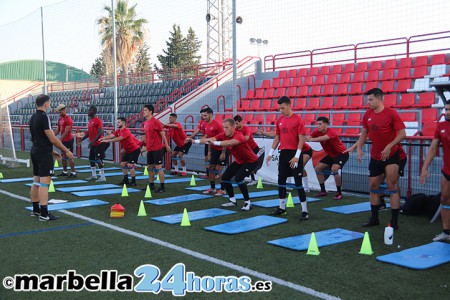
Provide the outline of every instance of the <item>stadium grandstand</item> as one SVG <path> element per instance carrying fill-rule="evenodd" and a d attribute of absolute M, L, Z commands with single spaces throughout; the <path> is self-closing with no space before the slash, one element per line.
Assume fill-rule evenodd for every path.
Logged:
<path fill-rule="evenodd" d="M 406 137 L 401 143 L 408 158 L 403 177 L 399 178 L 398 187 L 403 204 L 410 196 L 420 194 L 435 195 L 441 192 L 441 170 L 443 163 L 442 155 L 436 156 L 429 168 L 430 175 L 426 185 L 419 184 L 419 175 L 438 124 L 444 120 L 444 103 L 450 99 L 450 32 L 448 25 L 426 29 L 430 31 L 413 33 L 400 30 L 394 20 L 391 26 L 393 32 L 385 31 L 373 35 L 360 33 L 352 40 L 339 41 L 330 38 L 331 43 L 319 37 L 326 30 L 322 24 L 332 12 L 310 20 L 305 31 L 321 30 L 310 38 L 318 37 L 317 45 L 305 38 L 305 48 L 299 40 L 302 33 L 295 23 L 306 17 L 292 16 L 288 13 L 290 6 L 281 11 L 275 1 L 259 1 L 258 7 L 267 6 L 265 10 L 258 10 L 258 22 L 254 24 L 251 18 L 255 3 L 241 4 L 249 15 L 241 15 L 231 3 L 236 4 L 236 0 L 206 0 L 207 7 L 206 20 L 202 19 L 202 34 L 197 40 L 189 22 L 180 21 L 182 30 L 189 33 L 179 39 L 185 41 L 194 34 L 194 41 L 200 40 L 193 65 L 164 64 L 165 55 L 169 56 L 178 50 L 173 44 L 177 37 L 176 26 L 178 21 L 171 27 L 156 27 L 155 23 L 163 23 L 172 17 L 165 8 L 157 7 L 158 14 L 154 14 L 152 5 L 143 1 L 112 0 L 111 3 L 132 3 L 137 11 L 141 8 L 144 12 L 134 14 L 134 18 L 153 16 L 141 24 L 153 26 L 149 34 L 147 29 L 142 31 L 143 40 L 123 48 L 136 48 L 132 59 L 120 65 L 123 53 L 117 54 L 117 64 L 116 68 L 106 63 L 101 67 L 115 69 L 100 75 L 93 75 L 97 61 L 98 44 L 102 46 L 101 58 L 106 59 L 110 53 L 104 54 L 113 46 L 104 41 L 106 34 L 101 30 L 105 23 L 97 14 L 95 21 L 95 43 L 90 40 L 90 33 L 84 32 L 85 36 L 75 42 L 70 38 L 78 35 L 78 24 L 94 22 L 81 14 L 83 10 L 100 11 L 102 6 L 86 0 L 67 0 L 47 8 L 49 16 L 45 34 L 51 47 L 39 45 L 29 53 L 21 54 L 17 60 L 0 62 L 0 92 L 1 108 L 7 108 L 7 118 L 15 150 L 27 157 L 32 146 L 29 125 L 30 116 L 36 111 L 35 100 L 38 95 L 45 93 L 51 97 L 51 107 L 47 114 L 54 127 L 60 117 L 56 109 L 61 103 L 65 106 L 67 113 L 73 120 L 73 133 L 86 132 L 89 122 L 88 110 L 91 105 L 98 108 L 97 116 L 102 119 L 107 132 L 115 129 L 118 117 L 127 118 L 126 126 L 137 137 L 144 132 L 144 105 L 151 104 L 155 107 L 155 117 L 164 124 L 168 123 L 171 115 L 175 114 L 188 136 L 201 126 L 202 118 L 199 112 L 204 108 L 211 108 L 214 112 L 214 119 L 219 122 L 240 114 L 244 124 L 250 127 L 259 146 L 270 149 L 273 139 L 255 132 L 273 132 L 281 112 L 276 100 L 285 95 L 291 99 L 293 112 L 301 117 L 309 134 L 315 130 L 317 118 L 323 116 L 329 119 L 329 126 L 337 131 L 340 139 L 348 149 L 358 141 L 362 128 L 362 119 L 368 108 L 366 92 L 374 88 L 382 89 L 384 105 L 397 111 L 406 128 Z M 352 269 L 351 264 L 355 264 L 355 274 L 345 274 L 343 278 L 351 278 L 355 280 L 351 285 L 353 290 L 348 291 L 342 288 L 347 282 L 339 282 L 339 272 L 322 261 L 317 264 L 305 265 L 310 270 L 326 269 L 327 274 L 320 273 L 320 277 L 336 276 L 329 280 L 331 287 L 323 288 L 321 280 L 303 283 L 304 278 L 296 276 L 291 285 L 289 277 L 279 281 L 268 275 L 274 273 L 281 277 L 280 270 L 272 271 L 286 264 L 290 271 L 297 267 L 300 274 L 303 266 L 294 266 L 296 257 L 291 251 L 288 255 L 291 261 L 285 261 L 277 251 L 272 258 L 270 248 L 261 248 L 249 248 L 252 258 L 263 257 L 264 264 L 270 260 L 276 261 L 276 266 L 261 267 L 257 273 L 250 272 L 251 276 L 271 280 L 296 293 L 283 292 L 264 299 L 316 297 L 324 299 L 379 299 L 383 298 L 390 299 L 391 295 L 379 291 L 391 275 L 394 279 L 399 273 L 406 278 L 411 274 L 396 270 L 380 271 L 372 264 L 364 265 L 364 269 L 356 269 L 365 262 L 360 258 L 340 264 L 339 260 L 335 260 L 336 269 Z M 346 197 L 367 202 L 370 192 L 368 176 L 371 142 L 369 139 L 362 149 L 366 155 L 359 162 L 353 152 L 344 168 L 339 171 L 342 177 L 342 191 Z M 0 27 L 0 36 L 8 36 L 14 42 L 9 33 L 13 28 L 28 38 L 38 36 L 40 41 L 40 30 L 41 12 L 34 13 L 16 22 Z M 263 47 L 272 42 L 259 39 L 248 39 L 245 30 L 238 31 L 240 26 L 246 26 L 247 21 L 255 28 L 268 26 L 269 20 L 285 14 L 290 23 L 271 25 L 270 32 L 278 47 L 266 51 Z M 184 158 L 192 185 L 196 185 L 195 179 L 205 175 L 205 149 L 194 144 Z M 201 241 L 198 247 L 192 245 L 204 232 L 191 236 L 187 231 L 180 234 L 171 228 L 168 232 L 171 250 L 180 251 L 172 242 L 200 251 L 207 250 L 207 242 Z M 142 72 L 138 70 L 138 58 L 145 50 L 142 44 L 152 41 L 152 34 L 157 30 L 166 32 L 164 43 L 151 45 L 153 59 L 149 68 Z M 313 156 L 305 168 L 308 172 L 311 190 L 319 190 L 315 166 L 325 154 L 319 142 L 312 142 Z M 248 236 L 235 240 L 227 239 L 231 235 L 226 235 L 226 240 L 210 239 L 213 246 L 212 257 L 221 255 L 222 247 L 228 251 L 236 244 L 251 246 L 252 237 Z M 257 174 L 258 182 L 271 187 L 277 192 L 277 162 L 271 166 L 265 164 Z M 447 276 L 437 285 L 446 286 L 433 294 L 430 299 L 443 299 L 442 295 L 448 295 L 448 257 L 447 264 L 432 275 L 433 280 Z M 116 168 L 122 159 L 122 145 L 113 142 L 106 152 L 107 167 Z M 83 140 L 77 136 L 73 154 L 79 160 L 88 163 L 90 147 L 89 139 Z M 97 222 L 97 211 L 78 218 L 90 226 L 94 224 L 117 230 L 113 219 L 106 217 Z M 163 166 L 169 177 L 174 176 L 172 159 L 181 160 L 165 153 Z M 123 225 L 128 229 L 117 229 L 122 233 L 143 228 L 146 235 L 150 235 L 147 223 Z M 359 278 L 367 285 L 371 284 L 371 271 L 376 274 L 375 287 L 371 286 L 369 294 L 363 291 L 364 287 L 357 287 Z M 120 203 L 134 207 L 140 205 L 117 196 L 106 198 L 109 203 Z M 135 168 L 139 172 L 147 172 L 147 157 L 141 154 Z M 402 251 L 404 246 L 400 244 L 393 250 L 378 242 L 378 252 L 388 253 Z M 58 18 L 61 10 L 79 12 L 78 17 L 67 16 L 68 25 Z M 423 277 L 413 274 L 416 285 L 415 292 L 421 293 L 418 299 L 425 299 L 426 291 L 417 284 Z M 178 5 L 186 10 L 175 16 L 195 14 L 197 10 L 184 3 Z M 239 269 L 234 265 L 213 260 L 215 264 L 247 274 L 247 269 Z M 411 233 L 415 228 L 406 228 L 405 223 L 415 227 L 413 221 L 402 219 L 401 229 Z M 395 291 L 395 299 L 401 299 L 403 295 L 393 283 L 389 283 L 389 291 Z M 348 221 L 339 216 L 325 221 L 348 225 Z M 54 48 L 47 56 L 51 61 L 40 59 L 45 47 Z M 166 243 L 145 237 L 145 242 L 155 243 L 160 247 L 167 247 Z M 327 191 L 335 191 L 334 179 L 327 180 Z M 164 229 L 155 226 L 155 236 L 163 239 Z M 173 198 L 180 197 L 179 185 L 176 189 L 168 191 Z M 0 52 L 14 52 L 14 47 L 2 45 Z M 301 1 L 289 1 L 299 12 L 302 8 Z M 165 134 L 173 150 L 175 145 L 166 127 Z M 274 231 L 269 233 L 273 239 L 282 237 L 281 232 Z M 340 31 L 355 27 L 360 17 Z M 232 34 L 246 36 L 245 45 Z M 420 225 L 434 223 L 437 215 L 431 221 L 420 220 Z M 372 18 L 381 11 L 365 12 Z M 322 5 L 316 10 L 323 10 L 327 1 L 319 0 Z M 375 239 L 381 240 L 383 235 L 374 231 Z M 325 224 L 309 231 L 327 229 Z M 101 199 L 102 195 L 94 192 L 91 196 Z M 413 292 L 406 291 L 408 298 L 414 298 Z M 290 223 L 290 233 L 298 229 Z M 132 238 L 145 235 L 133 232 Z M 406 289 L 409 283 L 404 281 L 401 288 Z M 182 253 L 198 258 L 189 251 Z M 444 18 L 442 12 L 435 12 L 440 18 Z M 207 56 L 197 54 L 200 48 Z M 86 71 L 86 65 L 92 65 L 91 71 Z M 2 134 L 6 136 L 10 132 L 2 129 Z M 171 11 L 184 10 L 174 6 Z M 84 56 L 89 57 L 89 63 L 83 61 Z M 176 179 L 185 180 L 180 173 Z M 103 1 L 107 8 L 111 2 Z M 400 22 L 402 15 L 394 17 Z M 122 176 L 122 170 L 118 170 L 118 176 Z M 421 235 L 427 229 L 420 228 Z M 201 272 L 211 271 L 206 267 Z M 441 144 L 439 149 L 441 155 L 443 148 Z M 272 198 L 277 198 L 278 194 L 274 193 Z M 334 27 L 330 22 L 326 27 Z M 298 33 L 298 38 L 290 31 Z M 159 32 L 154 35 L 157 41 Z M 281 44 L 278 35 L 283 37 Z M 238 250 L 245 253 L 244 247 Z M 158 206 L 158 212 L 164 209 Z M 402 236 L 402 242 L 408 239 Z M 395 231 L 400 236 L 402 231 Z M 142 212 L 140 206 L 138 217 Z M 11 54 L 12 60 L 17 57 Z M 101 241 L 100 232 L 97 237 Z"/>

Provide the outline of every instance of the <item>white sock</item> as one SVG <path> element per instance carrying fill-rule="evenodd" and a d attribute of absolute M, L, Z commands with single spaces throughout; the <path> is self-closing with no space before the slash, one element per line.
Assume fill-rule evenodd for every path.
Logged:
<path fill-rule="evenodd" d="M 236 201 L 235 197 L 230 197 L 229 200 L 230 201 L 234 203 L 236 203 Z"/>
<path fill-rule="evenodd" d="M 309 189 L 309 184 L 308 177 L 303 177 L 302 180 L 303 188 L 305 189 Z"/>
<path fill-rule="evenodd" d="M 251 205 L 251 200 L 247 200 L 246 202 L 245 200 L 245 205 L 244 206 L 248 205 L 246 204 Z"/>
<path fill-rule="evenodd" d="M 279 199 L 279 208 L 282 208 L 280 209 L 286 210 L 286 199 Z"/>
<path fill-rule="evenodd" d="M 96 167 L 91 167 L 92 177 L 97 177 L 96 171 Z"/>
<path fill-rule="evenodd" d="M 101 168 L 100 171 L 101 178 L 105 178 L 105 175 L 104 168 Z"/>
<path fill-rule="evenodd" d="M 307 202 L 305 201 L 306 202 L 301 202 L 302 212 L 308 212 L 307 207 Z"/>
<path fill-rule="evenodd" d="M 186 165 L 184 165 L 183 167 L 182 165 L 183 172 L 187 173 L 186 172 Z"/>

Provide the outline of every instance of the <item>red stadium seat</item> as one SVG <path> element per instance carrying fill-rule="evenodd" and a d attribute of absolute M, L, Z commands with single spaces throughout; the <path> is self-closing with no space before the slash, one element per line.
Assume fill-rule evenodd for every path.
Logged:
<path fill-rule="evenodd" d="M 439 117 L 438 114 L 439 110 L 435 108 L 427 108 L 421 110 L 422 116 L 422 122 L 424 123 L 426 122 L 437 121 L 438 117 Z"/>
<path fill-rule="evenodd" d="M 415 67 L 413 73 L 412 78 L 416 79 L 417 78 L 424 78 L 427 74 L 428 76 L 428 66 L 422 66 L 418 67 Z"/>
<path fill-rule="evenodd" d="M 351 73 L 344 73 L 342 74 L 341 74 L 339 79 L 339 83 L 347 83 L 351 82 Z"/>
<path fill-rule="evenodd" d="M 306 105 L 307 103 L 306 98 L 296 98 L 295 105 L 294 103 L 293 109 L 297 110 L 301 110 L 305 109 L 307 105 Z"/>
<path fill-rule="evenodd" d="M 241 100 L 240 110 L 245 111 L 251 110 L 250 109 L 251 100 L 243 99 L 245 100 Z"/>
<path fill-rule="evenodd" d="M 281 87 L 281 82 L 280 78 L 273 78 L 272 83 L 272 87 L 275 88 Z"/>
<path fill-rule="evenodd" d="M 285 70 L 281 70 L 280 72 L 279 70 L 278 78 L 283 78 L 287 77 L 287 71 Z"/>
<path fill-rule="evenodd" d="M 383 69 L 395 69 L 397 67 L 397 63 L 396 59 L 388 59 L 390 60 L 386 60 L 384 65 Z"/>
<path fill-rule="evenodd" d="M 323 88 L 321 95 L 326 96 L 334 95 L 334 84 L 326 84 L 328 85 L 324 85 Z"/>
<path fill-rule="evenodd" d="M 302 116 L 303 121 L 305 125 L 312 125 L 314 124 L 316 119 L 315 117 L 315 113 L 307 113 Z"/>
<path fill-rule="evenodd" d="M 368 62 L 360 62 L 357 64 L 357 68 L 356 71 L 367 71 L 368 69 Z"/>
<path fill-rule="evenodd" d="M 266 124 L 270 125 L 276 122 L 277 118 L 276 114 L 267 114 L 266 119 Z"/>
<path fill-rule="evenodd" d="M 293 70 L 289 70 L 288 73 L 288 77 L 291 77 L 292 78 L 297 76 L 297 69 L 291 69 Z"/>
<path fill-rule="evenodd" d="M 273 98 L 274 98 L 275 89 L 273 88 L 268 88 L 270 89 L 266 89 L 265 93 L 264 98 L 269 98 L 271 100 Z"/>
<path fill-rule="evenodd" d="M 415 67 L 422 66 L 427 66 L 428 64 L 428 56 L 426 55 L 424 56 L 420 56 L 415 58 L 414 65 Z"/>
<path fill-rule="evenodd" d="M 355 128 L 349 128 L 347 127 L 345 131 L 346 134 L 360 134 L 361 128 L 361 122 L 357 121 L 359 122 L 347 122 L 347 126 L 351 126 Z"/>
<path fill-rule="evenodd" d="M 431 65 L 447 64 L 446 63 L 446 54 L 434 54 L 436 55 L 432 55 L 431 61 Z"/>
<path fill-rule="evenodd" d="M 330 122 L 343 122 L 345 118 L 345 114 L 341 113 L 335 113 L 337 114 L 332 114 L 331 117 Z"/>
<path fill-rule="evenodd" d="M 378 70 L 382 69 L 382 61 L 372 61 L 370 65 L 370 66 L 369 70 Z"/>
<path fill-rule="evenodd" d="M 330 109 L 334 108 L 334 97 L 325 97 L 322 102 L 321 109 Z"/>
<path fill-rule="evenodd" d="M 332 68 L 331 74 L 338 74 L 343 73 L 342 66 L 343 65 L 334 65 Z"/>
<path fill-rule="evenodd" d="M 330 66 L 322 66 L 320 69 L 320 70 L 319 74 L 324 75 L 326 75 L 330 73 Z"/>
<path fill-rule="evenodd" d="M 396 79 L 406 79 L 411 77 L 411 68 L 407 67 L 399 69 L 398 68 Z"/>
<path fill-rule="evenodd" d="M 399 115 L 403 122 L 413 122 L 417 121 L 416 114 L 415 112 L 400 112 Z"/>
<path fill-rule="evenodd" d="M 412 58 L 410 57 L 404 57 L 406 58 L 401 58 L 399 64 L 399 68 L 404 68 L 408 67 L 408 68 L 412 66 Z"/>
<path fill-rule="evenodd" d="M 311 90 L 309 94 L 311 96 L 317 96 L 321 95 L 321 93 L 322 85 L 315 85 L 311 87 Z"/>
<path fill-rule="evenodd" d="M 369 70 L 366 81 L 378 81 L 379 79 L 379 71 L 377 70 L 371 70 L 370 72 Z"/>
<path fill-rule="evenodd" d="M 318 75 L 319 73 L 319 67 L 313 67 L 309 69 L 309 73 L 310 77 L 312 75 Z"/>
<path fill-rule="evenodd" d="M 316 97 L 314 97 L 309 99 L 309 103 L 307 107 L 307 109 L 318 110 L 316 109 L 320 108 L 320 98 Z"/>
<path fill-rule="evenodd" d="M 427 122 L 423 124 L 422 131 L 421 130 L 422 136 L 424 136 L 433 137 L 437 126 L 437 122 Z"/>
<path fill-rule="evenodd" d="M 329 84 L 333 84 L 337 83 L 338 79 L 338 74 L 331 74 L 327 76 L 327 78 L 326 83 Z"/>
<path fill-rule="evenodd" d="M 259 110 L 261 106 L 261 100 L 257 99 L 254 100 L 253 99 L 250 105 L 250 109 L 248 110 Z"/>
<path fill-rule="evenodd" d="M 353 74 L 352 82 L 363 82 L 364 80 L 365 72 L 363 71 L 359 72 L 357 72 Z"/>
<path fill-rule="evenodd" d="M 345 68 L 344 68 L 343 72 L 348 73 L 354 72 L 355 70 L 355 64 L 353 63 L 347 63 L 349 64 L 345 64 Z"/>
<path fill-rule="evenodd" d="M 295 98 L 297 95 L 297 87 L 295 86 L 293 87 L 289 87 L 287 90 L 287 96 L 290 98 Z"/>
<path fill-rule="evenodd" d="M 394 90 L 394 85 L 395 81 L 394 80 L 391 80 L 387 81 L 382 81 L 381 88 L 381 90 L 385 93 L 392 93 Z"/>
<path fill-rule="evenodd" d="M 247 124 L 253 120 L 254 118 L 254 114 L 252 113 L 248 114 L 245 114 L 243 120 L 243 122 Z"/>
<path fill-rule="evenodd" d="M 302 85 L 302 77 L 294 77 L 293 81 L 292 82 L 292 86 L 298 87 Z"/>
<path fill-rule="evenodd" d="M 416 94 L 414 93 L 405 93 L 401 94 L 401 99 L 399 104 L 398 107 L 403 108 L 409 108 L 415 105 Z"/>
<path fill-rule="evenodd" d="M 389 94 L 384 96 L 383 101 L 384 105 L 388 107 L 396 107 L 397 105 L 397 94 Z"/>
<path fill-rule="evenodd" d="M 317 75 L 316 77 L 315 75 L 314 85 L 323 85 L 325 81 L 325 75 Z"/>
<path fill-rule="evenodd" d="M 335 108 L 338 109 L 346 109 L 348 105 L 348 97 L 346 96 L 342 96 L 337 98 Z"/>
<path fill-rule="evenodd" d="M 304 78 L 303 85 L 304 85 L 308 86 L 313 84 L 313 76 L 307 76 L 305 77 Z"/>
<path fill-rule="evenodd" d="M 306 68 L 302 68 L 304 69 L 299 69 L 298 72 L 298 76 L 302 76 L 304 77 L 308 75 L 308 70 L 310 69 Z"/>
<path fill-rule="evenodd" d="M 368 91 L 374 88 L 378 88 L 379 84 L 379 81 L 370 81 L 372 82 L 367 82 L 365 86 L 365 91 Z"/>
<path fill-rule="evenodd" d="M 357 94 L 361 94 L 363 93 L 362 90 L 362 83 L 352 83 L 351 85 L 349 94 L 353 95 Z"/>
<path fill-rule="evenodd" d="M 336 94 L 339 95 L 347 95 L 348 93 L 348 84 L 344 83 L 345 84 L 338 84 L 336 91 Z"/>
<path fill-rule="evenodd" d="M 296 96 L 300 97 L 304 97 L 308 96 L 308 91 L 309 87 L 307 86 L 301 86 L 298 90 L 298 95 Z"/>
<path fill-rule="evenodd" d="M 264 122 L 264 115 L 262 114 L 255 114 L 254 120 L 260 124 L 263 124 Z"/>
<path fill-rule="evenodd" d="M 349 113 L 348 115 L 347 122 L 358 122 L 360 123 L 362 119 L 362 114 L 360 113 Z"/>
<path fill-rule="evenodd" d="M 255 90 L 250 89 L 248 90 L 247 90 L 246 94 L 245 99 L 250 99 L 254 98 L 255 94 Z"/>
<path fill-rule="evenodd" d="M 412 84 L 412 80 L 410 79 L 402 79 L 404 80 L 399 80 L 397 83 L 397 88 L 393 91 L 398 92 L 405 92 L 409 89 L 411 88 Z"/>
<path fill-rule="evenodd" d="M 385 69 L 382 71 L 381 80 L 392 80 L 394 77 L 394 69 Z"/>
<path fill-rule="evenodd" d="M 274 110 L 273 109 L 273 99 L 265 99 L 261 102 L 261 106 L 259 110 L 266 111 Z"/>
<path fill-rule="evenodd" d="M 275 92 L 275 98 L 277 99 L 281 97 L 286 95 L 286 88 L 279 87 L 281 88 L 277 88 Z"/>
<path fill-rule="evenodd" d="M 271 87 L 270 85 L 271 81 L 270 79 L 267 79 L 263 80 L 261 87 L 261 88 L 266 89 L 270 88 Z"/>
<path fill-rule="evenodd" d="M 362 109 L 363 107 L 363 96 L 352 96 L 349 102 L 349 108 L 352 109 Z"/>
<path fill-rule="evenodd" d="M 264 96 L 265 90 L 263 89 L 257 89 L 255 94 L 254 99 L 260 99 L 264 98 Z"/>
<path fill-rule="evenodd" d="M 436 96 L 434 92 L 427 92 L 425 93 L 420 93 L 419 100 L 416 106 L 421 107 L 429 107 L 436 102 Z"/>
<path fill-rule="evenodd" d="M 344 125 L 343 121 L 333 121 L 332 125 L 330 126 L 338 133 L 342 133 L 343 131 L 343 123 Z"/>
<path fill-rule="evenodd" d="M 282 85 L 282 87 L 287 87 L 291 86 L 291 78 L 289 77 L 285 77 L 287 78 L 283 78 Z"/>

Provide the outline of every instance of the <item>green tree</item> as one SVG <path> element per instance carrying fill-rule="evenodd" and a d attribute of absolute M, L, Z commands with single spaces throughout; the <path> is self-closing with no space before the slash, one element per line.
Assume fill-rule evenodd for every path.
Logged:
<path fill-rule="evenodd" d="M 152 71 L 152 67 L 150 61 L 150 57 L 149 52 L 148 54 L 149 48 L 148 46 L 145 42 L 139 49 L 139 50 L 136 57 L 136 62 L 135 73 L 142 74 L 150 73 Z"/>
<path fill-rule="evenodd" d="M 94 63 L 92 65 L 90 72 L 91 75 L 97 78 L 103 77 L 108 75 L 104 57 L 102 52 L 101 57 L 96 58 Z"/>
<path fill-rule="evenodd" d="M 191 26 L 188 31 L 188 34 L 185 41 L 186 53 L 186 64 L 189 65 L 195 65 L 199 64 L 201 56 L 198 53 L 199 50 L 201 46 L 201 40 L 200 42 Z"/>
<path fill-rule="evenodd" d="M 123 74 L 127 74 L 131 64 L 132 64 L 140 46 L 143 44 L 144 38 L 144 25 L 148 21 L 143 18 L 137 19 L 136 8 L 137 4 L 130 7 L 128 7 L 128 0 L 118 0 L 115 10 L 116 44 L 117 48 L 116 53 L 117 63 Z M 104 6 L 107 16 L 99 18 L 96 23 L 100 26 L 99 32 L 101 37 L 101 43 L 105 52 L 108 52 L 108 58 L 110 61 L 113 56 L 112 11 L 112 8 L 108 6 Z M 113 63 L 109 62 L 105 62 L 108 65 Z"/>

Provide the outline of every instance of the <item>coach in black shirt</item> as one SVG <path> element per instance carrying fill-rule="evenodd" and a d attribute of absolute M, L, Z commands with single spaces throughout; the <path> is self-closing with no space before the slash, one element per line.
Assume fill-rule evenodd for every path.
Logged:
<path fill-rule="evenodd" d="M 30 195 L 33 206 L 32 216 L 39 216 L 39 221 L 44 221 L 55 220 L 58 218 L 48 213 L 47 203 L 48 205 L 48 190 L 52 175 L 54 174 L 53 165 L 53 145 L 65 153 L 68 158 L 72 159 L 73 155 L 54 134 L 51 124 L 46 112 L 50 107 L 50 97 L 46 95 L 39 95 L 36 99 L 37 110 L 32 116 L 29 123 L 31 135 L 32 145 L 30 153 L 31 159 L 33 166 L 33 183 Z"/>

